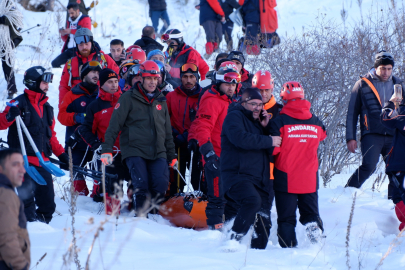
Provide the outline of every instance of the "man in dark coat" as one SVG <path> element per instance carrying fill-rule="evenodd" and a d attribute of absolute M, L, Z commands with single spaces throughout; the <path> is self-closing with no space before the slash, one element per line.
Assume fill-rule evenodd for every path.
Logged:
<path fill-rule="evenodd" d="M 281 138 L 269 136 L 269 132 L 265 129 L 270 121 L 267 112 L 263 110 L 263 104 L 262 97 L 257 88 L 247 88 L 244 92 L 240 103 L 235 103 L 230 106 L 222 127 L 221 142 L 222 152 L 220 160 L 221 166 L 221 175 L 223 179 L 224 187 L 227 196 L 239 205 L 239 209 L 234 222 L 230 238 L 240 241 L 242 237 L 246 235 L 251 226 L 255 223 L 256 213 L 258 216 L 258 222 L 255 227 L 255 232 L 258 236 L 252 240 L 252 248 L 266 249 L 271 226 L 270 213 L 271 207 L 270 194 L 272 187 L 272 182 L 270 179 L 270 156 L 274 147 L 280 146 Z"/>
<path fill-rule="evenodd" d="M 354 86 L 351 95 L 348 110 L 346 124 L 346 138 L 348 150 L 354 154 L 357 147 L 357 141 L 356 137 L 358 118 L 360 114 L 361 146 L 362 158 L 362 164 L 353 174 L 347 182 L 346 186 L 360 188 L 363 184 L 375 170 L 380 156 L 385 157 L 390 151 L 393 139 L 394 129 L 386 127 L 381 123 L 380 116 L 383 104 L 388 102 L 394 91 L 394 84 L 402 84 L 402 80 L 392 75 L 392 70 L 394 66 L 394 59 L 391 54 L 381 50 L 376 56 L 374 66 L 367 75 L 361 76 Z M 390 182 L 388 190 L 388 198 L 392 199 L 394 190 L 394 186 L 391 181 L 391 176 L 389 175 Z"/>
<path fill-rule="evenodd" d="M 142 35 L 141 39 L 137 40 L 134 44 L 140 46 L 145 52 L 147 56 L 149 52 L 157 49 L 161 51 L 165 48 L 165 47 L 155 40 L 156 39 L 156 35 L 155 30 L 152 26 L 145 26 L 142 31 Z"/>

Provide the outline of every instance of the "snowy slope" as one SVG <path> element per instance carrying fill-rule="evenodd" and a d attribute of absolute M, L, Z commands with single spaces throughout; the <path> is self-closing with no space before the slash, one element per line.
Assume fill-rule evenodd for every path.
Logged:
<path fill-rule="evenodd" d="M 128 213 L 123 213 L 116 224 L 116 219 L 108 220 L 95 243 L 90 262 L 90 269 L 224 269 L 346 269 L 346 236 L 350 210 L 354 194 L 357 190 L 357 197 L 348 247 L 350 258 L 349 263 L 352 269 L 375 269 L 382 258 L 396 238 L 399 223 L 395 216 L 392 202 L 387 200 L 387 179 L 377 191 L 372 191 L 371 187 L 376 174 L 359 190 L 342 188 L 355 168 L 348 168 L 343 174 L 335 176 L 327 188 L 321 188 L 319 192 L 320 213 L 324 223 L 326 237 L 322 243 L 316 246 L 308 244 L 302 224 L 297 224 L 298 248 L 285 250 L 280 248 L 277 242 L 277 216 L 273 205 L 272 218 L 273 225 L 267 249 L 262 251 L 246 249 L 247 238 L 237 253 L 225 253 L 221 247 L 225 239 L 221 233 L 210 231 L 196 231 L 173 227 L 159 216 L 153 216 L 149 219 L 132 218 Z M 76 268 L 73 263 L 63 267 L 63 256 L 68 250 L 72 238 L 71 231 L 71 218 L 68 211 L 68 205 L 63 199 L 63 189 L 68 179 L 64 177 L 55 181 L 57 213 L 49 225 L 36 222 L 28 225 L 32 247 L 32 266 L 47 252 L 47 256 L 39 263 L 37 269 L 61 269 Z M 16 79 L 20 94 L 24 88 L 22 81 L 24 70 L 33 65 L 43 65 L 50 68 L 50 61 L 59 54 L 62 43 L 57 35 L 58 28 L 64 25 L 65 12 L 56 12 L 36 13 L 23 11 L 25 28 L 41 23 L 40 27 L 23 34 L 24 42 L 17 48 Z M 146 23 L 151 24 L 146 0 L 100 0 L 100 4 L 90 14 L 100 25 L 94 30 L 95 38 L 105 52 L 109 52 L 108 47 L 109 41 L 114 38 L 121 38 L 127 47 L 140 37 L 142 28 Z M 355 0 L 334 1 L 330 0 L 316 1 L 288 0 L 278 0 L 279 32 L 281 36 L 299 34 L 303 26 L 311 25 L 320 11 L 339 22 L 343 3 L 349 14 L 348 23 L 354 23 L 359 19 L 360 10 Z M 199 0 L 167 0 L 169 14 L 171 21 L 171 28 L 180 28 L 185 34 L 185 41 L 203 52 L 205 41 L 205 35 L 198 23 L 199 12 L 193 8 Z M 80 263 L 83 268 L 87 258 L 87 254 L 97 228 L 107 217 L 98 214 L 99 206 L 90 199 L 81 197 L 77 203 L 78 212 L 75 216 L 78 241 Z M 404 244 L 394 245 L 391 254 L 384 260 L 380 269 L 402 269 L 405 265 Z M 54 69 L 55 77 L 49 91 L 50 101 L 57 115 L 58 88 L 62 69 Z M 2 109 L 5 104 L 5 81 L 1 72 L 0 82 Z M 363 0 L 363 12 L 373 4 L 386 5 L 386 1 Z M 57 123 L 56 129 L 60 143 L 64 144 L 64 127 Z M 5 139 L 7 131 L 0 131 L 0 137 Z M 234 31 L 235 39 L 240 29 Z M 65 6 L 68 0 L 61 0 Z"/>

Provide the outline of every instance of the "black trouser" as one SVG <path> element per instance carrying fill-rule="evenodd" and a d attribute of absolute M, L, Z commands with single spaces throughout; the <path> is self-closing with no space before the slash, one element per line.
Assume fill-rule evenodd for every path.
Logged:
<path fill-rule="evenodd" d="M 40 185 L 30 178 L 28 174 L 25 174 L 24 179 L 23 185 L 17 189 L 19 196 L 23 201 L 25 209 L 24 211 L 28 221 L 33 221 L 37 219 L 42 221 L 48 223 L 52 220 L 52 216 L 55 211 L 56 207 L 54 200 L 55 195 L 54 191 L 54 187 L 52 179 L 52 175 L 42 167 L 38 167 L 31 165 L 29 165 L 35 168 L 44 179 L 48 185 Z M 36 204 L 37 209 L 34 208 Z"/>
<path fill-rule="evenodd" d="M 225 38 L 225 40 L 227 43 L 227 47 L 229 51 L 232 51 L 233 49 L 232 30 L 233 31 L 234 24 L 231 20 L 227 20 L 225 24 L 222 25 L 222 31 Z"/>
<path fill-rule="evenodd" d="M 226 194 L 228 198 L 232 199 L 237 205 L 238 209 L 232 229 L 235 233 L 239 234 L 246 235 L 251 226 L 254 225 L 255 234 L 252 238 L 251 245 L 252 248 L 265 249 L 267 245 L 271 226 L 271 217 L 270 213 L 273 199 L 268 192 L 256 186 L 247 180 L 243 182 L 239 182 L 232 186 Z"/>
<path fill-rule="evenodd" d="M 145 207 L 145 202 L 148 205 L 147 199 L 152 199 L 159 203 L 167 190 L 169 182 L 169 172 L 167 160 L 163 158 L 159 158 L 155 160 L 149 160 L 139 157 L 127 157 L 125 161 L 131 176 L 132 186 L 134 191 L 132 200 L 137 216 L 147 214 L 141 210 Z"/>
<path fill-rule="evenodd" d="M 281 247 L 295 247 L 298 243 L 296 237 L 295 228 L 297 223 L 296 214 L 297 206 L 300 214 L 299 222 L 304 225 L 312 222 L 316 222 L 323 232 L 323 224 L 319 215 L 318 200 L 318 196 L 317 192 L 304 194 L 297 194 L 275 191 L 275 200 L 278 217 L 277 221 L 278 225 L 278 240 Z"/>
<path fill-rule="evenodd" d="M 372 134 L 368 134 L 363 136 L 361 140 L 361 150 L 363 157 L 362 161 L 362 165 L 357 169 L 349 179 L 346 186 L 360 188 L 363 184 L 371 175 L 376 169 L 377 164 L 381 154 L 386 164 L 387 161 L 386 157 L 388 154 L 392 147 L 393 136 L 386 135 Z M 394 195 L 395 187 L 392 183 L 392 179 L 390 174 L 388 174 L 389 179 L 388 194 L 388 198 L 391 199 Z"/>
<path fill-rule="evenodd" d="M 69 48 L 71 49 L 67 49 L 54 59 L 51 63 L 52 67 L 55 68 L 60 68 L 62 64 L 63 65 L 66 64 L 67 61 L 71 58 L 75 56 L 75 48 Z"/>
<path fill-rule="evenodd" d="M 207 225 L 214 227 L 215 225 L 223 223 L 223 217 L 225 201 L 224 196 L 223 185 L 220 177 L 214 175 L 214 173 L 206 169 L 205 170 L 205 177 L 207 185 L 207 193 L 208 201 L 206 209 Z"/>
<path fill-rule="evenodd" d="M 12 67 L 8 66 L 5 60 L 5 57 L 2 57 L 1 59 L 3 71 L 4 73 L 5 79 L 7 82 L 7 88 L 8 94 L 13 94 L 17 93 L 17 88 L 16 88 L 14 72 Z"/>
<path fill-rule="evenodd" d="M 222 23 L 219 21 L 207 20 L 209 21 L 204 22 L 202 25 L 204 29 L 206 34 L 206 38 L 207 42 L 215 42 L 219 45 L 222 40 Z"/>
<path fill-rule="evenodd" d="M 192 171 L 191 180 L 191 184 L 194 190 L 200 190 L 200 180 L 201 168 L 200 164 L 201 160 L 201 155 L 198 150 L 196 153 L 193 153 Z M 177 148 L 178 152 L 178 157 L 179 169 L 182 176 L 185 177 L 186 168 L 190 169 L 190 165 L 191 155 L 190 151 L 187 149 L 187 145 L 183 145 Z M 174 180 L 171 184 L 170 191 L 170 195 L 174 196 L 173 195 L 179 192 L 184 192 L 185 183 L 183 179 L 179 176 L 177 171 L 175 169 L 173 175 Z"/>

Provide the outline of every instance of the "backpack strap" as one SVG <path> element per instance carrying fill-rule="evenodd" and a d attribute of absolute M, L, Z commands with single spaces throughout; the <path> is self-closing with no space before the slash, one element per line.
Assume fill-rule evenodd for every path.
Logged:
<path fill-rule="evenodd" d="M 374 93 L 378 100 L 381 106 L 382 106 L 382 104 L 380 98 L 380 97 L 377 90 L 373 84 L 368 79 L 364 77 L 360 78 L 367 83 L 367 84 L 371 89 Z"/>

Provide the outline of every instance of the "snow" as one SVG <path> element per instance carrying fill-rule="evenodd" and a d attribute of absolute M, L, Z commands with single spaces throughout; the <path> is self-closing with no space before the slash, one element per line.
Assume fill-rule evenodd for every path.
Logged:
<path fill-rule="evenodd" d="M 80 265 L 84 267 L 92 241 L 99 225 L 105 222 L 103 228 L 95 242 L 90 259 L 90 269 L 222 269 L 346 269 L 346 236 L 351 207 L 356 191 L 357 197 L 350 232 L 348 251 L 350 258 L 349 266 L 354 269 L 375 269 L 384 255 L 397 238 L 399 223 L 395 215 L 393 203 L 387 199 L 387 180 L 375 191 L 371 189 L 376 173 L 360 189 L 342 188 L 355 168 L 349 167 L 342 174 L 334 176 L 328 187 L 321 187 L 319 191 L 320 214 L 324 224 L 326 237 L 318 245 L 312 245 L 307 239 L 304 227 L 299 222 L 296 229 L 299 246 L 293 249 L 282 249 L 277 243 L 277 215 L 273 204 L 271 217 L 273 225 L 266 250 L 254 250 L 246 248 L 252 232 L 240 244 L 227 242 L 226 235 L 216 231 L 197 231 L 175 227 L 158 215 L 151 215 L 149 219 L 132 217 L 131 213 L 123 212 L 117 220 L 98 213 L 100 206 L 88 197 L 79 197 L 77 204 L 78 211 L 75 216 L 75 225 Z M 64 266 L 64 258 L 72 241 L 72 227 L 68 203 L 64 200 L 63 187 L 67 185 L 68 177 L 62 177 L 55 180 L 57 212 L 49 225 L 37 222 L 27 224 L 31 242 L 31 255 L 32 267 L 46 252 L 46 256 L 35 269 L 63 269 L 76 268 L 73 262 Z M 65 11 L 36 13 L 24 10 L 24 26 L 28 28 L 38 23 L 42 25 L 23 34 L 24 40 L 16 51 L 16 80 L 19 93 L 25 88 L 22 83 L 24 71 L 34 65 L 43 65 L 50 69 L 50 61 L 58 55 L 63 44 L 56 31 L 64 25 Z M 95 38 L 107 54 L 109 41 L 114 38 L 121 38 L 127 47 L 140 37 L 142 28 L 146 23 L 151 24 L 146 0 L 103 0 L 90 14 L 100 25 L 94 30 Z M 319 13 L 324 13 L 341 23 L 340 12 L 343 5 L 349 12 L 347 23 L 357 23 L 360 10 L 355 0 L 329 1 L 278 0 L 279 33 L 282 37 L 300 32 L 314 21 Z M 171 24 L 170 28 L 179 28 L 184 32 L 186 43 L 193 45 L 203 54 L 205 35 L 198 23 L 198 11 L 193 8 L 199 0 L 167 0 Z M 397 242 L 379 269 L 400 269 L 405 266 L 404 245 Z M 57 116 L 58 87 L 62 70 L 53 68 L 54 80 L 48 94 Z M 0 82 L 1 111 L 5 107 L 6 85 L 2 72 Z M 373 5 L 387 6 L 388 1 L 363 0 L 363 13 Z M 65 128 L 57 122 L 56 129 L 59 141 L 64 145 Z M 6 139 L 7 131 L 0 131 L 0 137 Z M 241 29 L 237 28 L 234 32 L 235 41 Z M 67 0 L 62 0 L 63 5 L 67 5 Z"/>

